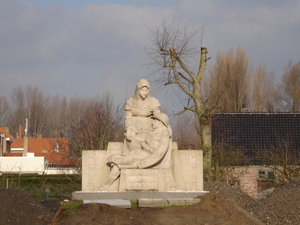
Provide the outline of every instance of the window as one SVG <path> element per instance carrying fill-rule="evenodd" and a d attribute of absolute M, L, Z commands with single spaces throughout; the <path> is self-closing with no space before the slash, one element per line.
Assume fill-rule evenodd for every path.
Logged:
<path fill-rule="evenodd" d="M 276 177 L 275 174 L 275 172 L 271 169 L 258 169 L 257 177 L 257 181 L 265 182 L 268 181 L 274 181 Z"/>

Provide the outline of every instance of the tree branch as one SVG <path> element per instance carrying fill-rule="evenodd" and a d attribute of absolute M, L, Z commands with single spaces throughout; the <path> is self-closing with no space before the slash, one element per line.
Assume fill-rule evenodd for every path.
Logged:
<path fill-rule="evenodd" d="M 187 110 L 192 111 L 192 112 L 196 113 L 196 110 L 193 108 L 185 106 L 184 109 Z"/>
<path fill-rule="evenodd" d="M 195 75 L 189 70 L 185 64 L 178 55 L 174 49 L 174 56 L 176 60 L 180 65 L 180 66 L 192 79 L 194 81 L 190 83 L 192 84 L 194 82 L 197 82 L 196 79 Z"/>
<path fill-rule="evenodd" d="M 177 73 L 185 80 L 189 83 L 192 84 L 192 81 L 190 80 L 181 73 L 179 72 Z"/>
<path fill-rule="evenodd" d="M 176 66 L 176 61 L 177 61 L 174 55 L 175 54 L 171 54 L 171 58 L 172 64 L 173 73 L 175 80 L 173 83 L 176 83 L 185 93 L 193 98 L 195 96 L 193 96 L 194 94 L 187 89 L 180 80 L 178 76 L 178 74 Z M 170 49 L 170 53 L 171 53 L 175 50 Z"/>

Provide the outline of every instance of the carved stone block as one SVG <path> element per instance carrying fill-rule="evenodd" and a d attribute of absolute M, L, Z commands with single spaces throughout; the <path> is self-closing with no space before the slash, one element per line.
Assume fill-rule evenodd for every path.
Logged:
<path fill-rule="evenodd" d="M 121 170 L 119 191 L 121 192 L 130 191 L 163 191 L 164 187 L 164 175 L 162 170 L 158 169 L 123 169 Z"/>

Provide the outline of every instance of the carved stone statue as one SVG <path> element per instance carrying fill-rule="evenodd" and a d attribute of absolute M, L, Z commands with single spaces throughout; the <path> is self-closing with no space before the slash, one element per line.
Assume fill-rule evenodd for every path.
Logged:
<path fill-rule="evenodd" d="M 125 137 L 124 144 L 123 153 L 128 153 L 129 150 L 136 147 L 135 142 L 131 140 L 132 133 L 138 133 L 139 136 L 143 136 L 151 127 L 151 116 L 160 112 L 160 105 L 159 101 L 155 98 L 150 96 L 150 87 L 149 83 L 146 79 L 142 79 L 137 82 L 134 97 L 129 97 L 124 106 L 125 114 Z M 140 138 L 143 139 L 143 137 Z"/>
<path fill-rule="evenodd" d="M 150 96 L 150 87 L 148 81 L 144 79 L 142 79 L 137 83 L 134 97 L 130 97 L 126 102 L 124 108 L 126 113 L 125 124 L 125 135 L 123 149 L 123 153 L 120 155 L 112 155 L 108 156 L 107 161 L 111 168 L 110 174 L 104 184 L 102 185 L 101 190 L 106 190 L 120 175 L 122 169 L 149 169 L 154 168 L 163 170 L 166 185 L 168 190 L 175 190 L 175 184 L 171 170 L 172 131 L 169 123 L 169 119 L 167 115 L 160 112 L 160 104 L 158 100 Z"/>

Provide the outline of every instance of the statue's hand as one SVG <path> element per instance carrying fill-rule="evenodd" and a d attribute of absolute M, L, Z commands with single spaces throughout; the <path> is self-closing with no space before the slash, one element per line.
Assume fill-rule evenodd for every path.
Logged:
<path fill-rule="evenodd" d="M 148 151 L 150 148 L 145 142 L 142 142 L 141 145 L 143 150 L 144 150 Z"/>
<path fill-rule="evenodd" d="M 125 137 L 128 142 L 131 142 L 132 140 L 131 136 L 127 136 Z"/>
<path fill-rule="evenodd" d="M 109 155 L 107 158 L 107 161 L 110 162 L 114 162 L 123 156 L 116 154 L 111 154 L 113 155 Z"/>
<path fill-rule="evenodd" d="M 137 163 L 131 163 L 133 164 L 123 165 L 120 167 L 123 169 L 137 169 L 138 167 Z"/>
<path fill-rule="evenodd" d="M 150 147 L 147 143 L 143 142 L 141 143 L 142 149 L 143 150 L 152 154 L 155 150 L 156 149 L 150 148 Z"/>
<path fill-rule="evenodd" d="M 130 136 L 130 132 L 125 131 L 124 133 L 124 137 L 127 141 L 131 142 L 132 136 L 131 134 Z"/>
<path fill-rule="evenodd" d="M 109 155 L 107 158 L 108 163 L 109 162 L 112 162 L 112 155 Z"/>

